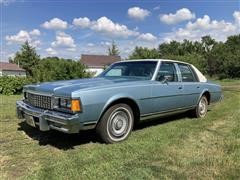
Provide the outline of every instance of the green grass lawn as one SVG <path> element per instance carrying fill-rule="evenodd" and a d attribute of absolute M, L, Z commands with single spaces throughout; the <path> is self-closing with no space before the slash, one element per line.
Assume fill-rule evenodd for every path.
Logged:
<path fill-rule="evenodd" d="M 240 179 L 240 86 L 240 81 L 223 83 L 226 87 L 224 93 L 224 100 L 212 107 L 208 113 L 206 118 L 200 119 L 194 119 L 190 118 L 185 114 L 142 123 L 135 129 L 128 140 L 118 144 L 108 145 L 99 143 L 94 131 L 88 131 L 73 135 L 69 135 L 54 131 L 46 132 L 42 132 L 30 127 L 24 123 L 20 123 L 15 117 L 15 100 L 22 98 L 19 96 L 0 96 L 0 169 L 0 179 L 13 179 L 17 178 L 24 179 L 106 179 L 166 179 L 170 178 L 179 179 Z"/>

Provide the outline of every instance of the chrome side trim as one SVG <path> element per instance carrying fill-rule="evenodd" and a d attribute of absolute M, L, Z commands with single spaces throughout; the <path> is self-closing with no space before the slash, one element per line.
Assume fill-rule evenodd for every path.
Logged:
<path fill-rule="evenodd" d="M 140 100 L 150 99 L 154 99 L 165 98 L 169 97 L 182 96 L 186 96 L 198 94 L 200 93 L 190 93 L 188 94 L 178 94 L 174 95 L 162 96 L 156 96 L 152 97 L 142 98 Z"/>
<path fill-rule="evenodd" d="M 97 123 L 97 121 L 93 121 L 91 122 L 87 122 L 83 123 L 83 127 L 82 128 L 83 130 L 94 129 L 96 127 Z"/>
<path fill-rule="evenodd" d="M 171 115 L 183 112 L 193 109 L 196 106 L 188 106 L 190 107 L 183 108 L 179 108 L 171 110 L 163 111 L 152 113 L 144 114 L 140 116 L 140 120 L 144 120 L 151 119 L 155 118 L 160 117 Z"/>

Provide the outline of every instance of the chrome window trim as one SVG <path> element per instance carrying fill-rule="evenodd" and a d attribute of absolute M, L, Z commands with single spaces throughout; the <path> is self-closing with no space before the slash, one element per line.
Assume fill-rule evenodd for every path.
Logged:
<path fill-rule="evenodd" d="M 151 81 L 155 81 L 157 77 L 158 71 L 160 67 L 161 63 L 160 59 L 157 63 L 157 65 L 155 69 L 155 71 L 152 77 Z"/>

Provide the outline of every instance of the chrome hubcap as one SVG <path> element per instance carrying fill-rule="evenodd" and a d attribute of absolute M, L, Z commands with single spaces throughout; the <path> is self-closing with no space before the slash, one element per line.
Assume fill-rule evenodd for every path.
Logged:
<path fill-rule="evenodd" d="M 199 103 L 199 112 L 201 116 L 204 116 L 206 114 L 207 108 L 207 103 L 205 99 L 203 98 L 202 98 Z"/>
<path fill-rule="evenodd" d="M 123 135 L 127 128 L 128 121 L 128 117 L 126 113 L 122 111 L 118 111 L 114 113 L 110 120 L 111 122 L 110 129 L 112 134 L 117 137 Z"/>
<path fill-rule="evenodd" d="M 132 118 L 131 113 L 126 109 L 122 107 L 120 107 L 113 111 L 109 118 L 108 123 L 108 129 L 107 129 L 110 136 L 113 140 L 118 141 L 124 139 L 128 134 L 131 128 Z"/>

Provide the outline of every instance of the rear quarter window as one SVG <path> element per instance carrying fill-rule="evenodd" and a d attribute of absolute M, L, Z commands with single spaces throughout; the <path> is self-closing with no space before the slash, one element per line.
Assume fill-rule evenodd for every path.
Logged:
<path fill-rule="evenodd" d="M 178 64 L 181 74 L 183 83 L 184 82 L 194 82 L 198 81 L 196 76 L 194 72 L 189 65 L 185 64 Z"/>

